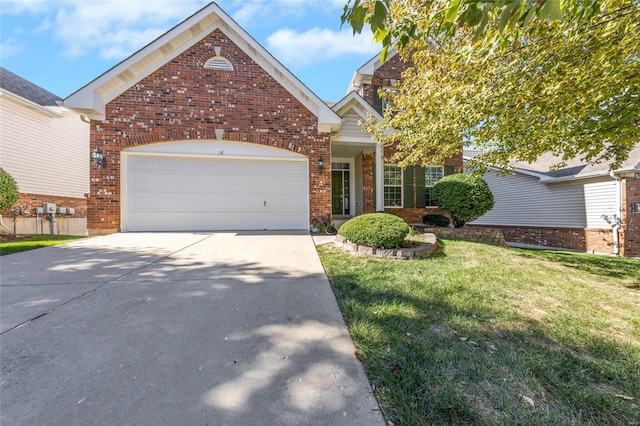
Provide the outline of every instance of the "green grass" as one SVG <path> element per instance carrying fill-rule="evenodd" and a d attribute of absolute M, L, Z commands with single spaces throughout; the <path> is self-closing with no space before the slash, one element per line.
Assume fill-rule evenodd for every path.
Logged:
<path fill-rule="evenodd" d="M 328 245 L 318 247 L 322 261 L 382 410 L 395 425 L 501 424 L 510 425 L 640 425 L 640 261 L 574 253 L 502 248 L 460 241 L 444 240 L 441 254 L 429 259 L 401 261 L 353 255 Z"/>
<path fill-rule="evenodd" d="M 62 244 L 86 237 L 78 236 L 56 235 L 30 235 L 15 241 L 4 241 L 0 242 L 0 256 L 39 248 Z"/>

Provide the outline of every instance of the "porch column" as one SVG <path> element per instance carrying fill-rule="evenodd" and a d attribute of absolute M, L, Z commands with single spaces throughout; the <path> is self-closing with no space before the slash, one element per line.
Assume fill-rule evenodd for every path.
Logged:
<path fill-rule="evenodd" d="M 384 147 L 379 143 L 377 143 L 375 153 L 375 183 L 376 193 L 375 207 L 376 211 L 384 211 L 384 163 L 383 159 Z"/>

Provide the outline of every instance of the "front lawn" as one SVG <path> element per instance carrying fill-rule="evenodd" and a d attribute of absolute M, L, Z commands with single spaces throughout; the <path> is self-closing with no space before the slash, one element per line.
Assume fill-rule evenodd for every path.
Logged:
<path fill-rule="evenodd" d="M 640 261 L 574 253 L 503 248 L 460 241 L 444 240 L 442 254 L 430 259 L 402 261 L 368 257 L 346 253 L 330 245 L 319 246 L 318 250 L 363 364 L 385 416 L 395 425 L 503 424 L 536 425 L 640 425 Z"/>
<path fill-rule="evenodd" d="M 79 236 L 57 235 L 27 235 L 15 237 L 11 236 L 4 237 L 0 237 L 0 256 L 14 253 L 24 251 L 45 247 L 61 244 L 86 237 Z"/>

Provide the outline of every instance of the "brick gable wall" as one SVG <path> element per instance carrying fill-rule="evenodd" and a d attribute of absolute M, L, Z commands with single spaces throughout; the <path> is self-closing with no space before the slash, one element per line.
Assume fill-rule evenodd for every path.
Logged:
<path fill-rule="evenodd" d="M 88 202 L 88 226 L 91 234 L 118 232 L 120 228 L 121 193 L 120 188 L 120 150 L 139 145 L 193 139 L 215 139 L 215 128 L 224 130 L 224 139 L 247 142 L 277 147 L 306 155 L 309 159 L 310 219 L 331 213 L 330 176 L 328 172 L 318 175 L 317 164 L 319 157 L 330 158 L 329 134 L 319 134 L 317 117 L 313 114 L 218 29 L 107 104 L 105 121 L 91 121 L 91 149 L 97 146 L 104 152 L 108 164 L 105 169 L 92 165 L 90 195 Z M 205 61 L 214 56 L 214 46 L 221 46 L 221 55 L 231 62 L 235 71 L 222 71 L 203 68 Z"/>

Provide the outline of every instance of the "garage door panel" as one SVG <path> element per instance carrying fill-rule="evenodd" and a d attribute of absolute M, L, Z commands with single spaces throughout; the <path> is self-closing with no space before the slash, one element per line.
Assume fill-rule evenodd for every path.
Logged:
<path fill-rule="evenodd" d="M 308 195 L 307 162 L 287 161 L 187 158 L 172 157 L 128 156 L 127 167 L 127 209 L 126 216 L 127 230 L 136 231 L 169 230 L 251 230 L 274 229 L 306 229 L 308 225 Z"/>

